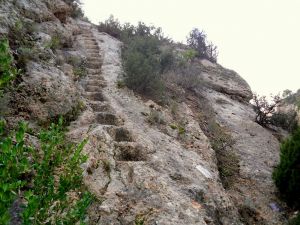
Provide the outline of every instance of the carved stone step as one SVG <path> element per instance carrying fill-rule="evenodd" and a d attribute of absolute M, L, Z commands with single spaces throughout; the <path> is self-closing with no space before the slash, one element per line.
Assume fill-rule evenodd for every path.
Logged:
<path fill-rule="evenodd" d="M 101 112 L 96 114 L 96 122 L 103 125 L 120 125 L 121 122 L 119 118 L 115 115 L 111 113 Z"/>
<path fill-rule="evenodd" d="M 105 101 L 105 99 L 102 93 L 98 91 L 99 92 L 86 92 L 85 95 L 86 98 L 93 101 Z"/>
<path fill-rule="evenodd" d="M 100 57 L 100 56 L 99 52 L 95 53 L 88 53 L 88 57 Z"/>
<path fill-rule="evenodd" d="M 93 44 L 97 45 L 97 41 L 95 39 L 93 40 L 89 39 L 85 39 L 84 42 L 86 44 Z"/>
<path fill-rule="evenodd" d="M 134 142 L 120 142 L 116 144 L 115 145 L 115 149 L 116 157 L 118 161 L 146 161 L 147 159 L 147 152 L 145 148 L 141 145 Z"/>
<path fill-rule="evenodd" d="M 87 67 L 90 69 L 96 69 L 101 68 L 102 64 L 102 62 L 100 61 L 96 62 L 87 62 Z"/>
<path fill-rule="evenodd" d="M 101 73 L 101 69 L 97 69 L 87 68 L 88 75 L 89 74 L 100 74 Z"/>
<path fill-rule="evenodd" d="M 130 131 L 124 127 L 118 127 L 114 128 L 110 130 L 109 129 L 109 133 L 114 140 L 114 141 L 119 142 L 133 142 L 134 140 Z"/>
<path fill-rule="evenodd" d="M 97 55 L 96 57 L 94 56 L 88 56 L 87 59 L 89 61 L 103 61 L 102 57 L 100 56 L 102 55 Z"/>
<path fill-rule="evenodd" d="M 86 85 L 85 90 L 89 92 L 94 92 L 101 91 L 101 89 L 107 86 L 104 82 L 103 84 L 99 85 Z"/>
<path fill-rule="evenodd" d="M 85 81 L 86 85 L 97 86 L 101 87 L 105 87 L 107 86 L 106 81 L 100 80 L 96 80 L 90 79 Z"/>
<path fill-rule="evenodd" d="M 92 101 L 89 103 L 92 109 L 96 112 L 108 112 L 110 110 L 110 106 L 106 103 L 99 101 Z"/>

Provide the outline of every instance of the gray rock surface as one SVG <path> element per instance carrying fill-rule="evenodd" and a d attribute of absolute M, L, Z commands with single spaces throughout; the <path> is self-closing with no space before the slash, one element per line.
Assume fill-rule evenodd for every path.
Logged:
<path fill-rule="evenodd" d="M 146 101 L 126 88 L 117 88 L 117 80 L 122 78 L 121 42 L 104 33 L 99 33 L 94 25 L 80 20 L 74 20 L 68 16 L 68 7 L 60 0 L 28 0 L 12 1 L 1 1 L 0 10 L 0 34 L 7 34 L 9 26 L 13 25 L 18 19 L 25 19 L 37 25 L 35 48 L 47 55 L 47 59 L 31 60 L 27 63 L 26 72 L 19 81 L 17 90 L 9 95 L 11 107 L 8 111 L 7 120 L 13 122 L 23 119 L 36 123 L 50 120 L 59 115 L 66 115 L 80 104 L 87 106 L 77 119 L 70 124 L 68 137 L 75 142 L 88 138 L 84 151 L 88 156 L 88 161 L 83 165 L 85 186 L 102 202 L 95 202 L 88 211 L 88 224 L 134 224 L 141 220 L 146 224 L 166 225 L 201 224 L 282 224 L 280 212 L 272 211 L 271 205 L 275 202 L 280 203 L 275 196 L 275 190 L 271 177 L 272 169 L 278 162 L 279 143 L 269 131 L 254 123 L 254 113 L 248 102 L 252 95 L 249 85 L 235 72 L 205 60 L 201 62 L 202 72 L 201 76 L 206 85 L 201 94 L 212 107 L 218 123 L 229 131 L 235 142 L 233 149 L 239 158 L 240 174 L 230 189 L 223 188 L 218 170 L 216 152 L 212 149 L 210 141 L 199 126 L 198 113 L 191 104 L 184 102 L 178 105 L 178 113 L 183 115 L 184 135 L 170 125 L 183 121 L 174 121 L 170 108 L 159 106 L 151 101 Z M 86 59 L 86 76 L 76 78 L 73 66 L 67 60 L 70 56 Z M 53 36 L 58 34 L 66 46 L 56 50 L 47 47 Z M 155 125 L 148 122 L 149 117 L 153 112 L 160 115 L 163 125 Z"/>

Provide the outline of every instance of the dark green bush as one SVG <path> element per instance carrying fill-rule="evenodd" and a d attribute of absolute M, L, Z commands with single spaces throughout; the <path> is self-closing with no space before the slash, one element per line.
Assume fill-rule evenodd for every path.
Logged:
<path fill-rule="evenodd" d="M 21 213 L 23 225 L 36 224 L 75 224 L 80 221 L 83 225 L 84 216 L 88 207 L 92 200 L 91 194 L 83 190 L 82 183 L 82 170 L 80 166 L 87 159 L 81 152 L 86 142 L 86 140 L 76 146 L 66 143 L 64 132 L 63 121 L 61 118 L 57 124 L 52 124 L 49 129 L 43 131 L 38 135 L 40 150 L 24 144 L 26 125 L 21 123 L 16 133 L 8 136 L 4 134 L 4 122 L 0 123 L 0 177 L 1 181 L 0 186 L 0 224 L 9 224 L 10 218 L 9 212 L 13 201 L 17 198 L 20 192 L 25 198 L 26 202 Z M 72 198 L 68 194 L 74 192 L 78 198 Z"/>
<path fill-rule="evenodd" d="M 126 73 L 125 80 L 125 84 L 130 88 L 142 94 L 150 95 L 152 96 L 159 95 L 163 89 L 163 83 L 161 77 L 161 71 L 160 56 L 161 52 L 159 48 L 159 42 L 157 39 L 149 37 L 146 38 L 142 37 L 135 37 L 125 48 L 123 52 L 124 65 L 125 73 Z"/>
<path fill-rule="evenodd" d="M 212 43 L 207 41 L 207 37 L 204 31 L 200 31 L 199 29 L 195 28 L 189 34 L 187 39 L 187 43 L 192 49 L 196 50 L 198 59 L 199 58 L 202 58 L 207 59 L 213 62 L 217 62 L 217 55 L 218 57 L 217 47 L 212 44 Z"/>
<path fill-rule="evenodd" d="M 23 123 L 20 124 L 18 129 L 14 135 L 9 135 L 8 137 L 4 137 L 4 127 L 5 123 L 2 121 L 0 121 L 0 181 L 0 224 L 8 224 L 10 219 L 9 211 L 10 207 L 17 195 L 19 189 L 23 187 L 26 183 L 26 181 L 21 179 L 24 174 L 28 174 L 31 167 L 28 159 L 29 153 L 33 150 L 30 148 L 25 146 L 24 142 L 24 138 L 26 127 L 27 126 Z"/>
<path fill-rule="evenodd" d="M 291 219 L 288 223 L 288 225 L 299 225 L 300 223 L 300 214 L 298 214 L 295 218 Z"/>
<path fill-rule="evenodd" d="M 122 33 L 122 27 L 119 21 L 116 19 L 111 15 L 108 19 L 103 22 L 100 22 L 98 26 L 98 29 L 100 32 L 104 32 L 118 39 L 121 39 Z"/>
<path fill-rule="evenodd" d="M 270 119 L 270 123 L 273 125 L 280 127 L 290 132 L 292 132 L 296 129 L 298 124 L 297 119 L 297 112 L 292 110 L 290 111 L 285 113 L 279 112 L 274 113 L 271 117 Z"/>
<path fill-rule="evenodd" d="M 289 206 L 294 207 L 298 209 L 300 208 L 300 153 L 300 129 L 298 128 L 292 135 L 291 137 L 286 140 L 281 144 L 280 153 L 280 161 L 279 165 L 275 169 L 273 173 L 273 178 L 282 198 L 286 201 Z"/>
<path fill-rule="evenodd" d="M 0 39 L 0 97 L 3 93 L 3 89 L 9 85 L 16 77 L 20 72 L 21 71 L 17 70 L 13 63 L 14 63 L 13 57 L 10 51 L 9 43 L 7 39 Z"/>

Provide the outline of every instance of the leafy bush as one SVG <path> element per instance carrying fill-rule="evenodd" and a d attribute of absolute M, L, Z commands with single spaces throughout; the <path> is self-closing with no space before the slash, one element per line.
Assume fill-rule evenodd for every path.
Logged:
<path fill-rule="evenodd" d="M 106 21 L 102 22 L 100 22 L 98 26 L 98 30 L 101 32 L 104 32 L 118 39 L 120 39 L 122 35 L 122 27 L 119 21 L 116 19 L 111 15 Z"/>
<path fill-rule="evenodd" d="M 155 26 L 149 26 L 142 22 L 138 22 L 138 23 L 137 27 L 129 23 L 121 24 L 118 19 L 116 19 L 111 15 L 108 19 L 103 22 L 100 22 L 98 26 L 98 30 L 101 32 L 105 32 L 114 37 L 121 40 L 126 43 L 130 42 L 131 38 L 136 37 L 151 37 L 156 39 L 160 41 L 171 42 L 171 40 L 165 37 L 164 36 L 160 27 L 156 28 Z"/>
<path fill-rule="evenodd" d="M 297 129 L 292 135 L 289 139 L 285 140 L 281 145 L 280 151 L 280 161 L 279 165 L 275 169 L 273 173 L 273 178 L 277 187 L 279 190 L 281 195 L 286 201 L 288 205 L 299 209 L 300 207 L 300 166 L 299 168 L 300 162 L 300 129 Z"/>
<path fill-rule="evenodd" d="M 23 206 L 22 217 L 22 223 L 26 225 L 33 224 L 75 224 L 79 221 L 83 222 L 86 210 L 92 200 L 92 196 L 82 188 L 82 170 L 80 166 L 87 159 L 81 152 L 86 142 L 85 140 L 77 146 L 66 144 L 62 119 L 60 119 L 58 124 L 52 124 L 49 129 L 40 132 L 39 137 L 40 151 L 24 144 L 24 140 L 26 129 L 26 125 L 21 123 L 15 135 L 4 136 L 4 123 L 2 122 L 0 128 L 1 132 L 0 151 L 0 176 L 1 180 L 0 191 L 0 224 L 9 224 L 9 210 L 13 201 L 21 191 L 25 195 L 26 204 Z"/>
<path fill-rule="evenodd" d="M 32 151 L 31 147 L 26 147 L 24 143 L 24 138 L 26 127 L 27 126 L 23 123 L 20 124 L 18 129 L 14 135 L 9 135 L 8 137 L 4 137 L 4 127 L 5 123 L 2 121 L 0 121 L 0 134 L 1 138 L 0 145 L 0 181 L 1 179 L 0 188 L 0 224 L 8 224 L 10 219 L 9 209 L 12 203 L 16 197 L 19 189 L 23 187 L 26 183 L 26 181 L 21 179 L 24 174 L 28 174 L 30 170 L 31 166 L 28 159 L 29 155 Z"/>
<path fill-rule="evenodd" d="M 20 72 L 21 71 L 17 70 L 13 63 L 13 57 L 10 51 L 9 44 L 7 39 L 0 39 L 0 97 L 3 93 L 3 89 L 9 85 L 16 77 Z"/>
<path fill-rule="evenodd" d="M 295 218 L 291 219 L 288 223 L 288 225 L 299 225 L 300 223 L 300 215 L 298 212 L 298 214 Z"/>
<path fill-rule="evenodd" d="M 163 89 L 163 83 L 161 77 L 161 71 L 160 56 L 161 52 L 159 48 L 159 41 L 153 38 L 148 38 L 136 37 L 126 46 L 123 52 L 124 65 L 125 73 L 126 73 L 125 80 L 125 84 L 130 88 L 142 94 L 145 94 L 151 96 L 156 96 L 160 95 Z"/>
<path fill-rule="evenodd" d="M 271 102 L 269 102 L 266 98 L 266 96 L 261 96 L 261 97 L 255 94 L 253 96 L 253 103 L 254 111 L 256 112 L 256 116 L 255 121 L 262 126 L 266 126 L 265 127 L 270 124 L 271 124 L 271 115 L 275 113 L 276 108 L 279 104 L 281 101 L 281 99 L 279 95 L 274 96 Z"/>
<path fill-rule="evenodd" d="M 189 34 L 187 40 L 188 45 L 197 52 L 197 57 L 207 59 L 213 62 L 216 62 L 217 60 L 218 53 L 217 51 L 217 47 L 207 41 L 207 37 L 204 31 L 200 31 L 199 29 L 195 28 Z"/>
<path fill-rule="evenodd" d="M 285 113 L 281 112 L 277 112 L 272 115 L 270 119 L 270 123 L 273 125 L 280 127 L 290 132 L 292 132 L 296 129 L 298 125 L 297 118 L 297 112 L 292 110 L 290 111 Z"/>

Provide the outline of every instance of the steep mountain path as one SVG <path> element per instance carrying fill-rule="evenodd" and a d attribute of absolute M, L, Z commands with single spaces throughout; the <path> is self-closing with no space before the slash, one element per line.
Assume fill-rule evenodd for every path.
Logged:
<path fill-rule="evenodd" d="M 82 92 L 86 102 L 87 108 L 70 127 L 69 137 L 77 142 L 85 137 L 89 140 L 84 149 L 85 153 L 89 156 L 88 162 L 84 165 L 84 180 L 87 186 L 98 198 L 103 200 L 101 204 L 94 204 L 89 211 L 91 224 L 132 224 L 136 221 L 142 221 L 148 224 L 219 224 L 239 224 L 237 210 L 229 199 L 220 182 L 214 152 L 210 147 L 208 140 L 201 130 L 192 113 L 186 105 L 187 130 L 192 134 L 196 148 L 189 148 L 182 145 L 175 136 L 164 134 L 157 128 L 147 123 L 147 119 L 144 115 L 150 114 L 150 108 L 130 90 L 117 88 L 118 77 L 122 75 L 121 52 L 121 42 L 104 33 L 100 33 L 91 25 L 82 23 L 82 34 L 78 36 L 78 40 L 85 48 L 88 61 L 88 76 L 81 82 L 84 89 Z"/>

